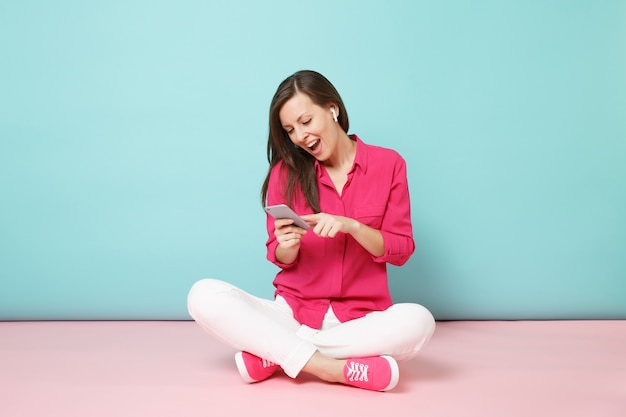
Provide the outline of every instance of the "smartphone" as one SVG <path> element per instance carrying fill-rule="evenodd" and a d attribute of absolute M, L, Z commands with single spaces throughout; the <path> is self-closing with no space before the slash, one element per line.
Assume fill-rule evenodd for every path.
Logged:
<path fill-rule="evenodd" d="M 299 216 L 288 206 L 284 204 L 278 204 L 280 205 L 266 206 L 265 211 L 269 214 L 276 219 L 290 219 L 295 220 L 293 224 L 304 229 L 308 229 L 311 227 Z"/>

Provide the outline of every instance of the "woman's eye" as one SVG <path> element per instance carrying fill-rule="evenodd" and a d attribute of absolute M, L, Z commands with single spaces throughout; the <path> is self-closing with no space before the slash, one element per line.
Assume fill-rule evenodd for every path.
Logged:
<path fill-rule="evenodd" d="M 301 123 L 305 125 L 306 125 L 310 123 L 311 121 L 311 119 L 309 119 L 303 122 Z"/>

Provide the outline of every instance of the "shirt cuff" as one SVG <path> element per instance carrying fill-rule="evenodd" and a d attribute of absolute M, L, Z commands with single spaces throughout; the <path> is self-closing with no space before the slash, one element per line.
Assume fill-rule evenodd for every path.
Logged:
<path fill-rule="evenodd" d="M 385 252 L 381 257 L 372 257 L 375 262 L 383 263 L 385 262 L 393 265 L 400 266 L 406 263 L 415 250 L 415 245 L 413 239 L 410 237 L 399 235 L 383 231 L 380 232 L 383 236 Z"/>
<path fill-rule="evenodd" d="M 289 264 L 285 264 L 278 261 L 275 254 L 278 243 L 277 241 L 272 241 L 267 247 L 267 259 L 272 263 L 282 269 L 286 269 L 292 267 L 297 264 L 299 259 L 299 255 L 293 263 Z"/>

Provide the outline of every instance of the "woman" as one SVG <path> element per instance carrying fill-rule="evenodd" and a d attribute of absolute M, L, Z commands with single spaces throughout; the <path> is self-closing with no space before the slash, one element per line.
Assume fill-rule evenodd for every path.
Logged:
<path fill-rule="evenodd" d="M 274 280 L 275 300 L 267 300 L 256 297 L 222 281 L 207 279 L 197 282 L 190 291 L 188 302 L 190 314 L 205 331 L 240 351 L 235 357 L 239 372 L 246 382 L 257 382 L 268 378 L 281 368 L 288 376 L 295 378 L 302 372 L 312 374 L 323 380 L 378 391 L 390 390 L 398 384 L 399 372 L 397 362 L 413 358 L 434 333 L 435 321 L 427 309 L 412 303 L 392 304 L 387 281 L 386 264 L 403 265 L 414 251 L 405 160 L 395 151 L 365 144 L 355 135 L 348 135 L 348 116 L 340 95 L 325 77 L 315 71 L 300 71 L 282 81 L 271 102 L 268 147 L 269 170 L 262 188 L 262 200 L 265 205 L 287 204 L 311 226 L 308 230 L 293 225 L 293 220 L 267 218 L 267 259 L 280 268 Z"/>

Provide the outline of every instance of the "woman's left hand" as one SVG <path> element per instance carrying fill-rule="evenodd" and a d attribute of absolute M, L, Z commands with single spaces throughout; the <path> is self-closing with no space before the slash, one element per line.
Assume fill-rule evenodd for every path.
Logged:
<path fill-rule="evenodd" d="M 301 216 L 307 223 L 311 225 L 313 231 L 317 236 L 334 238 L 339 232 L 346 233 L 353 233 L 358 230 L 359 224 L 356 220 L 346 217 L 332 215 L 325 213 L 316 213 L 318 214 L 303 215 Z"/>

